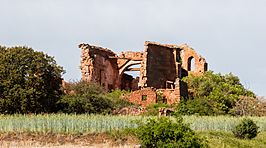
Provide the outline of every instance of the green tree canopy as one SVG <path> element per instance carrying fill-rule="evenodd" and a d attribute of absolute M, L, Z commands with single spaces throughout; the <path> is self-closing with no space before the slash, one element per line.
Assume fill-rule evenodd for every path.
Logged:
<path fill-rule="evenodd" d="M 31 48 L 25 47 L 13 47 L 9 48 L 0 46 L 0 113 L 30 113 L 51 112 L 55 111 L 56 107 L 56 103 L 62 93 L 61 88 L 61 83 L 62 79 L 61 76 L 63 73 L 63 68 L 57 65 L 53 57 L 51 57 L 44 53 L 35 51 Z"/>
<path fill-rule="evenodd" d="M 204 73 L 204 74 L 200 76 L 196 76 L 190 75 L 182 79 L 187 83 L 189 94 L 189 98 L 182 102 L 179 106 L 179 111 L 189 114 L 199 113 L 201 115 L 221 114 L 225 114 L 230 113 L 231 110 L 240 96 L 248 96 L 255 97 L 254 93 L 244 88 L 244 87 L 240 82 L 239 78 L 231 73 L 223 75 L 214 73 L 211 71 L 209 71 Z"/>

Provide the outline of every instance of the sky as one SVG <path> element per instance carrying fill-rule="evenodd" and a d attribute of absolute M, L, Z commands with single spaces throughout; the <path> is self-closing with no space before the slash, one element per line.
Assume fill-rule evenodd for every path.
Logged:
<path fill-rule="evenodd" d="M 79 80 L 82 76 L 79 68 L 81 51 L 78 47 L 78 44 L 83 43 L 105 47 L 111 49 L 117 53 L 130 50 L 135 51 L 143 51 L 145 41 L 154 41 L 162 43 L 179 44 L 186 43 L 193 48 L 201 55 L 206 58 L 209 65 L 209 69 L 215 72 L 224 74 L 231 72 L 239 77 L 245 88 L 252 90 L 258 95 L 262 96 L 266 96 L 266 57 L 265 59 L 266 51 L 266 0 L 147 0 L 22 0 L 0 0 L 0 45 L 9 46 L 28 46 L 38 51 L 42 51 L 54 57 L 58 64 L 64 67 L 66 72 L 63 76 L 65 80 L 70 81 Z"/>

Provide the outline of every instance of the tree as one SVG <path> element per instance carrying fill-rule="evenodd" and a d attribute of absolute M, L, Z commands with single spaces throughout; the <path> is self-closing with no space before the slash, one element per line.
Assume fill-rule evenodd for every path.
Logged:
<path fill-rule="evenodd" d="M 182 80 L 187 83 L 189 92 L 189 97 L 179 104 L 178 110 L 180 113 L 191 114 L 199 113 L 201 115 L 211 115 L 226 114 L 230 113 L 235 105 L 236 101 L 238 100 L 240 96 L 246 96 L 255 97 L 254 93 L 244 88 L 240 81 L 238 77 L 230 73 L 224 75 L 216 74 L 211 71 L 209 71 L 200 76 L 189 75 Z"/>
<path fill-rule="evenodd" d="M 53 57 L 51 57 L 44 53 L 35 51 L 31 48 L 25 47 L 13 47 L 9 48 L 0 46 L 0 113 L 29 113 L 52 112 L 56 110 L 56 103 L 62 94 L 61 85 L 62 78 L 61 77 L 63 73 L 63 68 L 57 65 Z"/>

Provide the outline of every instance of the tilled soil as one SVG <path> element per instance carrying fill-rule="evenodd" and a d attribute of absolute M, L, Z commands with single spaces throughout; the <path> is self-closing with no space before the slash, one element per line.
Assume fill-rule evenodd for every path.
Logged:
<path fill-rule="evenodd" d="M 70 148 L 74 147 L 81 148 L 85 148 L 89 147 L 94 148 L 111 148 L 109 147 L 118 148 L 131 148 L 138 147 L 137 140 L 135 137 L 128 137 L 116 138 L 112 137 L 109 135 L 104 133 L 100 134 L 75 135 L 52 134 L 46 134 L 24 133 L 1 133 L 0 136 L 0 147 L 3 148 L 35 148 L 35 147 L 39 148 L 43 147 L 56 148 Z"/>

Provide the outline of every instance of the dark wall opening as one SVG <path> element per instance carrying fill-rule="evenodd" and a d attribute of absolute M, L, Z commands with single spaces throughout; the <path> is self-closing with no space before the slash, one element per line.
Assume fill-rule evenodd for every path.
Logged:
<path fill-rule="evenodd" d="M 188 71 L 194 71 L 196 67 L 195 66 L 195 58 L 193 57 L 189 57 L 188 62 Z"/>
<path fill-rule="evenodd" d="M 140 64 L 135 64 L 137 65 L 133 65 L 126 68 L 125 71 L 122 75 L 121 82 L 121 89 L 127 90 L 131 90 L 133 91 L 138 89 L 139 77 L 140 73 L 139 68 L 140 68 Z"/>

